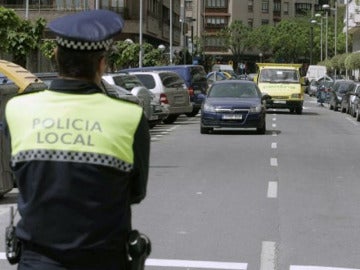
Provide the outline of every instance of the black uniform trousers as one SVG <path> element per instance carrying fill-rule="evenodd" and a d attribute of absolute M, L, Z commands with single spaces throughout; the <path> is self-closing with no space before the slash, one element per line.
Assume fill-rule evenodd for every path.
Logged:
<path fill-rule="evenodd" d="M 126 255 L 127 254 L 118 254 L 106 260 L 105 261 L 103 257 L 100 262 L 96 262 L 90 257 L 88 262 L 84 261 L 80 263 L 68 264 L 61 263 L 38 252 L 30 249 L 23 248 L 22 252 L 21 259 L 18 265 L 18 270 L 129 270 L 130 268 Z"/>

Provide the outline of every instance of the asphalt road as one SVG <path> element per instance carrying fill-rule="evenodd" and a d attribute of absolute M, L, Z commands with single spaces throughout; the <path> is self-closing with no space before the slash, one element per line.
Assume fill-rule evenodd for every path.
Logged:
<path fill-rule="evenodd" d="M 255 131 L 247 130 L 238 132 L 230 131 L 206 135 L 200 135 L 199 116 L 192 118 L 182 117 L 172 125 L 157 126 L 152 131 L 151 167 L 147 199 L 133 209 L 134 227 L 150 236 L 154 248 L 145 269 L 175 270 L 180 269 L 295 270 L 360 270 L 360 170 L 358 164 L 360 148 L 360 122 L 349 116 L 317 105 L 315 99 L 307 97 L 302 115 L 291 114 L 282 110 L 270 110 L 267 115 L 267 135 L 257 135 Z M 3 232 L 8 218 L 8 208 L 16 199 L 16 190 L 0 201 L 0 232 Z M 0 270 L 16 269 L 7 264 L 4 258 L 3 234 L 0 234 Z"/>

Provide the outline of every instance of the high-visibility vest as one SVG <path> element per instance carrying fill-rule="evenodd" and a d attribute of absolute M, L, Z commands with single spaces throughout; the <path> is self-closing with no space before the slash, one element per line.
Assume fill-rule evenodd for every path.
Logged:
<path fill-rule="evenodd" d="M 142 108 L 135 104 L 110 98 L 101 93 L 89 94 L 69 94 L 46 90 L 40 92 L 16 96 L 7 103 L 5 114 L 11 137 L 12 155 L 12 163 L 40 160 L 77 162 L 109 166 L 127 172 L 132 170 L 134 159 L 133 146 L 134 136 L 142 115 Z"/>

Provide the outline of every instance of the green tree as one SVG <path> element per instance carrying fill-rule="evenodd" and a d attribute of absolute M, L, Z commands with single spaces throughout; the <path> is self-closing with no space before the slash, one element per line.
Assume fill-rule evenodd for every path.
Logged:
<path fill-rule="evenodd" d="M 251 46 L 251 28 L 238 20 L 233 22 L 227 27 L 226 27 L 219 32 L 218 37 L 223 40 L 223 45 L 232 52 L 235 65 L 240 62 L 246 50 L 248 50 Z"/>
<path fill-rule="evenodd" d="M 272 49 L 271 42 L 270 42 L 274 34 L 274 27 L 270 25 L 266 24 L 256 28 L 250 33 L 250 40 L 251 44 L 253 44 L 252 48 L 256 48 L 260 52 L 264 54 L 270 54 L 272 53 Z"/>
<path fill-rule="evenodd" d="M 133 43 L 126 41 L 119 41 L 115 42 L 109 55 L 109 60 L 108 60 L 111 71 L 115 71 L 123 68 L 136 67 L 139 65 L 139 59 L 140 45 L 137 43 Z M 143 66 L 151 66 L 163 64 L 161 51 L 152 45 L 148 43 L 143 43 L 142 47 L 143 49 L 143 55 L 142 62 Z"/>
<path fill-rule="evenodd" d="M 14 30 L 18 28 L 19 25 L 21 20 L 20 19 L 15 12 L 11 9 L 7 9 L 2 6 L 0 6 L 0 40 L 1 38 L 0 46 L 0 50 L 4 52 L 8 52 L 9 45 L 9 41 L 8 37 L 10 35 L 8 34 L 13 35 Z"/>
<path fill-rule="evenodd" d="M 275 26 L 274 30 L 274 34 L 271 40 L 271 44 L 274 56 L 276 62 L 286 62 L 291 63 L 298 62 L 302 58 L 307 55 L 309 51 L 309 47 L 308 43 L 310 34 L 310 28 L 307 21 L 301 20 L 284 20 Z"/>
<path fill-rule="evenodd" d="M 56 44 L 55 40 L 49 39 L 45 39 L 41 41 L 40 49 L 41 53 L 48 59 L 51 61 L 52 70 L 55 70 L 56 61 L 55 60 L 55 49 L 57 45 Z"/>
<path fill-rule="evenodd" d="M 44 19 L 40 18 L 33 23 L 27 20 L 20 19 L 13 10 L 0 7 L 0 33 L 1 43 L 0 47 L 3 52 L 10 53 L 13 57 L 13 61 L 21 66 L 26 67 L 26 58 L 30 53 L 39 48 L 40 40 L 41 40 L 46 23 Z"/>

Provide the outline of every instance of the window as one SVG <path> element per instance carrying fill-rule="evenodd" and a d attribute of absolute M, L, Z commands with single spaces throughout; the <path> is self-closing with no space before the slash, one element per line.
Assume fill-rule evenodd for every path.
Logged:
<path fill-rule="evenodd" d="M 159 0 L 150 0 L 149 2 L 148 9 L 149 13 L 154 15 L 156 16 L 160 15 L 159 8 L 160 4 L 159 6 Z"/>
<path fill-rule="evenodd" d="M 278 1 L 274 1 L 274 12 L 281 12 L 281 1 L 277 0 Z"/>
<path fill-rule="evenodd" d="M 228 25 L 228 21 L 227 17 L 212 17 L 208 16 L 210 17 L 206 17 L 206 25 L 207 27 L 216 28 L 222 28 Z"/>
<path fill-rule="evenodd" d="M 79 9 L 88 8 L 89 6 L 88 2 L 84 0 L 78 0 L 74 1 L 70 0 L 57 0 L 55 1 L 57 10 L 64 10 Z M 109 5 L 109 0 L 103 2 L 104 7 L 108 7 Z"/>
<path fill-rule="evenodd" d="M 155 88 L 156 84 L 154 77 L 152 75 L 144 74 L 135 74 L 135 76 L 139 78 L 139 79 L 145 86 L 146 87 L 149 89 L 151 89 Z"/>
<path fill-rule="evenodd" d="M 248 26 L 251 28 L 253 28 L 253 24 L 254 20 L 251 18 L 249 18 L 248 21 Z"/>
<path fill-rule="evenodd" d="M 284 9 L 283 7 L 284 13 L 284 15 L 289 15 L 289 2 L 285 2 L 284 5 Z"/>
<path fill-rule="evenodd" d="M 265 19 L 264 19 L 262 20 L 261 21 L 261 25 L 268 25 L 269 24 L 269 20 Z"/>
<path fill-rule="evenodd" d="M 253 12 L 254 0 L 248 0 L 248 12 Z"/>
<path fill-rule="evenodd" d="M 269 13 L 269 0 L 262 0 L 261 7 L 262 14 L 263 13 Z"/>
<path fill-rule="evenodd" d="M 185 0 L 185 9 L 188 10 L 192 10 L 193 6 L 192 8 L 193 2 L 192 0 Z"/>
<path fill-rule="evenodd" d="M 216 47 L 220 47 L 224 46 L 224 42 L 223 42 L 222 38 L 213 36 L 209 37 L 207 37 L 206 40 L 206 45 L 209 46 Z"/>
<path fill-rule="evenodd" d="M 107 7 L 105 8 L 118 7 L 124 7 L 124 0 L 119 1 L 109 0 L 102 0 L 101 2 L 101 6 L 102 8 Z M 85 2 L 82 0 L 78 0 L 76 1 L 72 1 L 75 2 L 77 5 L 77 2 Z"/>
<path fill-rule="evenodd" d="M 206 8 L 227 8 L 227 1 L 229 0 L 207 0 L 206 3 Z"/>

